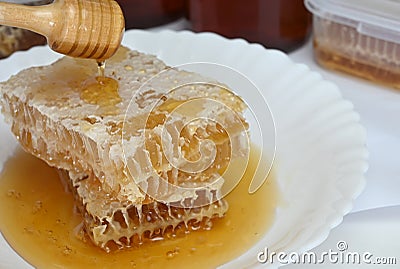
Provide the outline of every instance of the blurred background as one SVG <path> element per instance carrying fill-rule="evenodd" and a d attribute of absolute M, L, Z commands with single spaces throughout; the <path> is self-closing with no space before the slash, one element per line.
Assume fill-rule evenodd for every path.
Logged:
<path fill-rule="evenodd" d="M 286 51 L 290 51 L 302 45 L 309 35 L 311 28 L 311 15 L 306 9 L 302 0 L 248 0 L 246 1 L 236 0 L 152 0 L 148 1 L 144 0 L 118 0 L 125 14 L 127 29 L 136 28 L 145 28 L 152 27 L 164 24 L 180 18 L 185 18 L 188 22 L 188 29 L 197 32 L 214 32 L 230 38 L 244 38 L 251 42 L 260 43 L 269 48 L 277 48 Z"/>
<path fill-rule="evenodd" d="M 354 0 L 200 0 L 116 0 L 123 10 L 126 22 L 126 30 L 133 29 L 153 29 L 160 26 L 168 29 L 189 30 L 196 32 L 213 32 L 229 38 L 243 38 L 252 43 L 258 43 L 267 48 L 278 49 L 288 53 L 300 48 L 313 36 L 314 58 L 319 65 L 325 68 L 337 70 L 393 88 L 400 88 L 400 16 L 400 0 L 370 0 L 366 1 Z M 17 50 L 25 50 L 33 46 L 47 43 L 43 37 L 25 30 L 8 27 L 0 25 L 0 59 L 7 57 Z M 41 5 L 49 3 L 54 0 L 4 0 L 2 1 L 31 5 Z M 178 22 L 179 26 L 174 28 L 167 25 Z"/>
<path fill-rule="evenodd" d="M 302 45 L 311 32 L 311 14 L 306 9 L 302 0 L 249 0 L 245 1 L 237 0 L 117 0 L 123 10 L 126 21 L 126 29 L 146 29 L 170 23 L 180 19 L 185 21 L 185 28 L 196 32 L 209 31 L 214 32 L 230 38 L 244 38 L 251 42 L 257 42 L 267 47 L 281 49 L 288 52 Z M 24 30 L 9 29 L 10 27 L 1 26 L 0 43 L 0 57 L 6 57 L 16 50 L 23 50 L 35 45 L 44 44 L 45 40 L 41 37 Z M 31 5 L 41 5 L 52 2 L 52 0 L 4 0 L 9 2 L 21 3 Z"/>

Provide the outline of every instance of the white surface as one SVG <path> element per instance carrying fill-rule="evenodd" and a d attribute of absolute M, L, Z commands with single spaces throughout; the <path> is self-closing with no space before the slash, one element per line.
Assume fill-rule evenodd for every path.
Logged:
<path fill-rule="evenodd" d="M 320 75 L 309 70 L 305 65 L 294 64 L 286 55 L 278 51 L 266 50 L 258 45 L 250 45 L 242 40 L 228 40 L 213 34 L 203 34 L 164 32 L 157 34 L 139 31 L 135 31 L 125 35 L 124 42 L 131 47 L 143 51 L 156 54 L 170 65 L 182 64 L 192 62 L 214 62 L 234 68 L 249 78 L 262 92 L 270 107 L 275 119 L 277 139 L 276 165 L 275 170 L 281 191 L 281 202 L 277 208 L 275 224 L 261 241 L 244 255 L 226 266 L 226 268 L 242 268 L 246 266 L 257 266 L 256 254 L 267 246 L 272 250 L 281 251 L 305 251 L 320 244 L 327 236 L 330 229 L 340 223 L 343 216 L 351 210 L 353 200 L 361 191 L 364 185 L 363 173 L 366 168 L 365 132 L 359 123 L 359 118 L 350 102 L 344 100 L 335 85 L 321 79 Z M 29 65 L 23 60 L 29 58 L 32 64 L 37 60 L 42 62 L 55 57 L 47 48 L 35 48 L 27 52 L 20 52 L 0 63 L 2 79 Z M 16 258 L 0 248 L 0 264 L 4 265 Z M 250 91 L 242 97 L 246 100 L 257 98 L 255 92 Z M 0 132 L 2 138 L 11 136 L 9 130 L 2 128 Z M 214 77 L 219 78 L 220 74 L 215 73 Z M 1 138 L 0 147 L 4 146 Z M 236 85 L 230 85 L 234 90 Z"/>
<path fill-rule="evenodd" d="M 323 244 L 312 250 L 319 258 L 322 253 L 330 250 L 347 255 L 350 253 L 357 253 L 363 257 L 365 253 L 369 253 L 373 256 L 368 256 L 365 261 L 361 257 L 359 264 L 357 259 L 349 258 L 349 265 L 331 262 L 327 258 L 325 264 L 296 264 L 283 267 L 285 269 L 332 269 L 341 268 L 345 269 L 364 268 L 395 269 L 400 267 L 400 257 L 399 253 L 400 247 L 400 235 L 399 231 L 400 223 L 400 206 L 395 207 L 389 207 L 359 212 L 346 216 L 342 224 L 333 230 L 328 238 Z M 395 264 L 377 264 L 379 261 L 384 262 L 384 260 L 379 258 L 395 258 Z M 346 242 L 348 249 L 344 251 L 339 251 L 337 244 L 342 241 Z"/>
<path fill-rule="evenodd" d="M 343 240 L 348 243 L 350 252 L 370 252 L 376 257 L 396 257 L 397 264 L 393 265 L 341 264 L 332 264 L 327 262 L 322 265 L 292 265 L 285 267 L 290 269 L 327 268 L 341 268 L 345 269 L 362 268 L 400 268 L 400 205 L 400 126 L 399 122 L 400 108 L 400 90 L 395 90 L 344 74 L 324 69 L 319 66 L 314 62 L 312 52 L 311 40 L 307 45 L 289 55 L 294 61 L 306 63 L 313 70 L 320 72 L 324 78 L 334 82 L 339 86 L 344 97 L 352 102 L 360 114 L 362 124 L 367 128 L 367 144 L 369 152 L 369 169 L 366 175 L 367 181 L 366 187 L 362 194 L 356 199 L 352 213 L 343 219 L 343 223 L 332 231 L 328 238 L 323 244 L 312 250 L 313 252 L 320 253 L 336 248 L 336 243 Z"/>
<path fill-rule="evenodd" d="M 360 114 L 361 122 L 367 129 L 367 144 L 370 155 L 369 160 L 369 168 L 366 176 L 367 180 L 366 188 L 359 198 L 355 201 L 355 205 L 352 211 L 357 211 L 380 207 L 400 205 L 400 126 L 399 122 L 400 108 L 400 90 L 396 90 L 373 84 L 367 81 L 344 74 L 324 69 L 317 65 L 313 59 L 311 40 L 307 45 L 293 53 L 290 54 L 290 58 L 297 62 L 301 62 L 307 64 L 311 69 L 320 73 L 324 78 L 333 82 L 338 85 L 344 97 L 353 103 L 356 111 Z"/>

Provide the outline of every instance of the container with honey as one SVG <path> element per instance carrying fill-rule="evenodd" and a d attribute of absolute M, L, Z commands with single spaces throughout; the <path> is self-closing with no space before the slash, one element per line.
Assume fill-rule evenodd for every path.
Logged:
<path fill-rule="evenodd" d="M 197 32 L 204 31 L 208 31 L 215 32 L 230 38 L 244 38 L 249 41 L 259 43 L 268 48 L 276 48 L 286 51 L 290 51 L 299 47 L 305 42 L 309 34 L 311 26 L 311 15 L 306 9 L 302 0 L 250 0 L 246 1 L 238 0 L 189 0 L 188 4 L 189 15 L 193 30 Z"/>
<path fill-rule="evenodd" d="M 344 72 L 395 88 L 400 88 L 400 0 L 370 0 L 366 1 L 354 0 L 305 0 L 307 7 L 314 15 L 313 25 L 314 39 L 314 53 L 316 61 L 322 66 Z"/>

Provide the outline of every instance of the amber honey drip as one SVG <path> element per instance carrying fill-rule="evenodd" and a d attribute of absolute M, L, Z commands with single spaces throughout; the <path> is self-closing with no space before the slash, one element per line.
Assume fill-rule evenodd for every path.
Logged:
<path fill-rule="evenodd" d="M 77 228 L 81 222 L 81 216 L 74 211 L 72 194 L 66 192 L 59 179 L 56 171 L 41 161 L 19 150 L 5 165 L 0 178 L 0 219 L 0 230 L 13 248 L 32 265 L 38 268 L 52 268 L 56 267 L 75 268 L 158 268 L 213 268 L 233 259 L 243 253 L 263 236 L 272 223 L 277 200 L 277 186 L 274 178 L 270 178 L 264 186 L 254 195 L 249 195 L 247 191 L 256 162 L 252 156 L 250 160 L 250 166 L 239 186 L 231 193 L 227 197 L 229 208 L 227 215 L 222 219 L 215 222 L 211 231 L 197 231 L 181 237 L 153 242 L 122 251 L 107 253 L 91 244 L 90 241 L 84 242 L 76 236 Z"/>
<path fill-rule="evenodd" d="M 98 76 L 101 77 L 105 77 L 105 71 L 106 61 L 104 60 L 100 61 L 95 61 L 97 62 L 98 70 Z"/>

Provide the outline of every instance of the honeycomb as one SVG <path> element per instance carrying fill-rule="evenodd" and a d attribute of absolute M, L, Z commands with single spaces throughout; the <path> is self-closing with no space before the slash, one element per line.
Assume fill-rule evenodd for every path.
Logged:
<path fill-rule="evenodd" d="M 59 170 L 61 177 L 73 190 L 77 206 L 83 217 L 83 229 L 95 244 L 107 251 L 141 244 L 145 242 L 157 240 L 200 229 L 210 229 L 213 219 L 223 217 L 228 208 L 221 191 L 225 181 L 222 175 L 232 159 L 245 156 L 248 151 L 248 125 L 243 116 L 246 106 L 242 100 L 218 82 L 195 73 L 168 67 L 154 56 L 122 48 L 107 62 L 106 79 L 96 77 L 96 64 L 88 60 L 65 57 L 50 65 L 26 69 L 0 84 L 0 105 L 12 131 L 24 149 Z"/>
<path fill-rule="evenodd" d="M 155 241 L 178 237 L 193 231 L 201 229 L 208 230 L 212 228 L 212 219 L 217 218 L 222 218 L 228 209 L 228 205 L 226 201 L 222 199 L 204 207 L 191 208 L 175 207 L 169 204 L 164 204 L 153 201 L 146 201 L 141 204 L 131 204 L 127 201 L 122 201 L 112 193 L 109 193 L 103 190 L 98 179 L 92 175 L 81 178 L 72 178 L 66 170 L 59 170 L 60 176 L 70 187 L 73 191 L 77 202 L 78 210 L 84 216 L 83 225 L 84 231 L 96 245 L 108 251 L 134 246 L 138 246 L 147 242 Z M 114 209 L 116 204 L 118 204 L 118 209 Z"/>
<path fill-rule="evenodd" d="M 317 17 L 314 17 L 314 55 L 318 63 L 325 67 L 344 72 L 375 82 L 395 88 L 400 89 L 400 46 L 399 42 L 382 39 L 362 33 L 358 28 Z"/>

